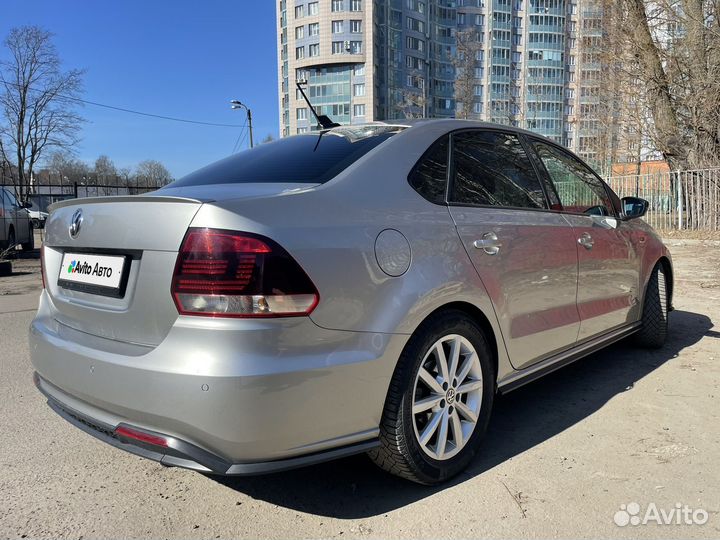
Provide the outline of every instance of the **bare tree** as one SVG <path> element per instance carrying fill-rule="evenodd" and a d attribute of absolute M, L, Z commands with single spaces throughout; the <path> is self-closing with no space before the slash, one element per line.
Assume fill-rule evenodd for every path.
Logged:
<path fill-rule="evenodd" d="M 617 22 L 623 28 L 619 35 L 627 39 L 627 47 L 634 52 L 645 100 L 652 117 L 650 137 L 673 169 L 701 168 L 720 164 L 720 4 L 715 0 L 620 0 L 620 16 Z"/>
<path fill-rule="evenodd" d="M 147 184 L 147 185 L 160 187 L 167 184 L 173 180 L 172 175 L 164 165 L 158 161 L 154 160 L 145 160 L 138 164 L 136 172 L 136 183 L 139 185 Z"/>
<path fill-rule="evenodd" d="M 86 176 L 90 173 L 90 168 L 84 163 L 74 157 L 68 152 L 57 151 L 53 153 L 47 162 L 46 169 L 53 175 L 62 178 L 63 180 L 72 179 L 77 179 Z"/>
<path fill-rule="evenodd" d="M 453 59 L 453 64 L 455 68 L 456 74 L 454 86 L 454 94 L 456 106 L 456 117 L 465 119 L 472 118 L 473 114 L 473 107 L 475 100 L 475 95 L 474 88 L 476 84 L 475 71 L 477 54 L 481 47 L 481 43 L 478 40 L 478 32 L 475 30 L 463 30 L 456 33 L 457 54 Z"/>
<path fill-rule="evenodd" d="M 26 26 L 12 29 L 4 43 L 10 58 L 0 61 L 0 110 L 5 120 L 0 126 L 0 158 L 15 166 L 17 196 L 24 201 L 30 189 L 34 168 L 45 152 L 53 148 L 67 148 L 77 143 L 77 136 L 82 119 L 74 110 L 77 104 L 76 99 L 82 87 L 82 72 L 78 70 L 62 71 L 59 56 L 52 42 L 52 33 L 35 26 Z"/>

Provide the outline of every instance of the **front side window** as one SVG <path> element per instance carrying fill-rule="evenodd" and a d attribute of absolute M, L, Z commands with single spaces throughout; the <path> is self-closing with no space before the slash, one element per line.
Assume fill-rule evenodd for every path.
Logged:
<path fill-rule="evenodd" d="M 443 138 L 435 142 L 415 166 L 409 175 L 408 180 L 411 186 L 422 196 L 429 201 L 438 204 L 444 204 L 447 182 L 448 154 L 449 136 L 444 136 Z"/>
<path fill-rule="evenodd" d="M 614 215 L 613 207 L 603 183 L 592 171 L 581 162 L 558 148 L 539 141 L 533 141 L 533 146 L 541 159 L 548 173 L 557 193 L 564 211 L 575 213 L 583 213 L 593 215 Z"/>
<path fill-rule="evenodd" d="M 453 179 L 450 201 L 457 204 L 480 205 L 540 209 L 546 208 L 545 196 L 539 180 L 532 165 L 518 137 L 514 134 L 491 131 L 474 130 L 453 134 Z"/>

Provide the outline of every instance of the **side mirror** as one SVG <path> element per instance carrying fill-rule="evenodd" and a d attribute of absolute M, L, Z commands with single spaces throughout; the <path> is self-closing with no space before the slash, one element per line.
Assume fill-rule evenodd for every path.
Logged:
<path fill-rule="evenodd" d="M 621 199 L 623 214 L 623 219 L 628 220 L 643 217 L 647 212 L 649 208 L 649 202 L 644 199 L 636 197 L 625 197 Z"/>

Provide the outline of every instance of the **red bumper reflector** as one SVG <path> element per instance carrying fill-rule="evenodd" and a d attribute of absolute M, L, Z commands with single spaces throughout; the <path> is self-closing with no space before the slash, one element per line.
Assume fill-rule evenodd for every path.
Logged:
<path fill-rule="evenodd" d="M 157 446 L 168 447 L 168 441 L 163 437 L 142 432 L 126 426 L 120 426 L 115 429 L 116 435 L 135 440 Z"/>

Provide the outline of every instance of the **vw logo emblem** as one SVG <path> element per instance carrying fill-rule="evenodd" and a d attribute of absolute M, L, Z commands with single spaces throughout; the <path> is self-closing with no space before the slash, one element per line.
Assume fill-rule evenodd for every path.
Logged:
<path fill-rule="evenodd" d="M 80 231 L 83 220 L 82 212 L 80 208 L 74 212 L 72 216 L 71 221 L 69 228 L 69 233 L 72 238 L 76 238 Z"/>

